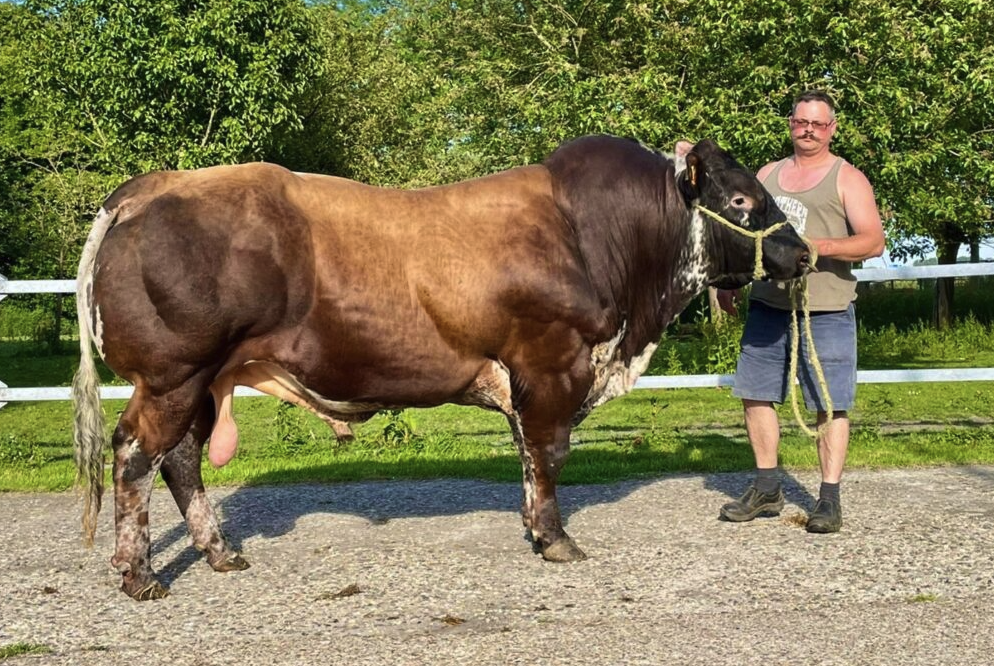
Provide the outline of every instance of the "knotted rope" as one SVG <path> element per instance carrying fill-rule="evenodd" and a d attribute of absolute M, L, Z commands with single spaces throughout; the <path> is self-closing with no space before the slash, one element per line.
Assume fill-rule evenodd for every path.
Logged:
<path fill-rule="evenodd" d="M 766 236 L 770 235 L 789 223 L 785 221 L 756 232 L 748 230 L 729 221 L 722 216 L 700 205 L 696 205 L 696 209 L 729 228 L 741 234 L 754 239 L 755 245 L 755 253 L 753 279 L 757 280 L 761 279 L 765 276 L 765 272 L 762 267 L 762 242 Z M 804 239 L 809 248 L 813 248 L 811 243 Z"/>
<path fill-rule="evenodd" d="M 796 306 L 791 309 L 791 352 L 789 373 L 791 406 L 796 420 L 802 431 L 809 436 L 816 437 L 825 433 L 834 416 L 832 400 L 825 376 L 814 346 L 809 305 L 809 293 L 806 275 L 791 282 L 791 301 Z M 826 422 L 816 431 L 811 430 L 805 423 L 797 399 L 797 385 L 795 381 L 799 351 L 799 337 L 796 305 L 800 297 L 809 360 L 817 378 L 819 390 L 825 401 Z M 806 242 L 810 242 L 802 236 Z"/>
<path fill-rule="evenodd" d="M 803 432 L 809 436 L 816 437 L 824 434 L 834 415 L 832 400 L 823 371 L 815 348 L 811 326 L 808 283 L 806 275 L 790 281 L 791 317 L 790 333 L 791 339 L 791 351 L 789 368 L 791 405 L 796 421 Z M 827 421 L 816 431 L 812 430 L 805 423 L 798 404 L 796 378 L 800 336 L 797 315 L 798 298 L 799 299 L 808 351 L 808 356 L 815 373 L 819 389 L 826 402 Z M 755 243 L 755 252 L 753 280 L 762 279 L 765 275 L 762 265 L 762 240 L 789 223 L 785 221 L 756 232 L 746 229 L 727 220 L 722 216 L 700 205 L 696 205 L 696 209 L 718 222 L 738 233 L 754 239 Z M 817 250 L 813 242 L 804 236 L 799 236 L 807 246 L 811 257 L 809 264 L 813 266 L 817 260 Z"/>

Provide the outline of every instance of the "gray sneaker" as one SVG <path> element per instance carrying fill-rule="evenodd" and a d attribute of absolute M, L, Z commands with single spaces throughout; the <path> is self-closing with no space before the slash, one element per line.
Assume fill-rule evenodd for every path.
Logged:
<path fill-rule="evenodd" d="M 808 517 L 806 528 L 807 531 L 813 533 L 832 533 L 840 531 L 842 524 L 842 515 L 840 503 L 831 500 L 819 499 Z"/>
<path fill-rule="evenodd" d="M 737 500 L 728 503 L 721 507 L 719 518 L 731 522 L 743 522 L 750 521 L 761 515 L 777 516 L 784 506 L 784 496 L 781 488 L 777 488 L 773 493 L 761 493 L 751 484 L 743 495 Z"/>

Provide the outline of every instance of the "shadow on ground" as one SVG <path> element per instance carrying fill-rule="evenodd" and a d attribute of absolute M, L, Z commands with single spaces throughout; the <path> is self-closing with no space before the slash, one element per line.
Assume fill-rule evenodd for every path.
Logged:
<path fill-rule="evenodd" d="M 292 532 L 302 517 L 317 513 L 355 515 L 376 524 L 404 518 L 447 516 L 478 512 L 506 512 L 508 521 L 517 521 L 521 498 L 521 483 L 473 480 L 473 469 L 481 463 L 467 460 L 461 468 L 449 469 L 449 478 L 404 480 L 403 464 L 384 464 L 376 474 L 387 480 L 281 485 L 279 476 L 259 475 L 248 485 L 229 491 L 213 503 L 222 520 L 222 529 L 234 547 L 241 551 L 243 542 L 254 537 L 277 538 Z M 725 469 L 723 457 L 742 447 L 741 439 L 718 433 L 684 435 L 671 451 L 662 452 L 647 446 L 619 446 L 617 451 L 576 446 L 563 478 L 567 478 L 571 465 L 593 465 L 601 469 L 612 468 L 622 480 L 609 484 L 559 485 L 558 495 L 564 520 L 567 524 L 571 515 L 589 506 L 618 502 L 649 483 L 659 482 L 673 468 Z M 689 475 L 700 478 L 703 487 L 731 498 L 739 497 L 750 480 L 750 473 L 701 472 Z M 178 578 L 203 555 L 190 546 L 158 572 L 167 585 Z M 812 494 L 791 476 L 784 474 L 784 490 L 788 500 L 806 509 L 815 503 Z M 188 536 L 186 524 L 180 521 L 153 542 L 153 553 L 162 552 Z M 659 471 L 646 478 L 624 479 L 624 467 Z M 333 477 L 333 470 L 317 469 L 314 475 Z M 208 495 L 221 495 L 224 491 L 208 489 Z M 722 501 L 716 502 L 714 512 L 716 517 Z"/>

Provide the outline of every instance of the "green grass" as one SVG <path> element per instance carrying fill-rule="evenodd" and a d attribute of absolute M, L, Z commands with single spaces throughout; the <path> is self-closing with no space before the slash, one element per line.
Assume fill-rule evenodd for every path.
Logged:
<path fill-rule="evenodd" d="M 384 413 L 357 428 L 357 439 L 348 445 L 338 445 L 327 427 L 316 418 L 298 409 L 285 410 L 272 398 L 239 398 L 234 405 L 241 438 L 238 454 L 232 462 L 217 471 L 204 462 L 205 481 L 210 485 L 270 484 L 378 479 L 471 478 L 505 481 L 520 480 L 520 466 L 504 417 L 474 408 L 453 406 L 405 411 L 401 417 Z M 572 454 L 561 479 L 564 484 L 611 482 L 678 472 L 715 472 L 748 469 L 754 464 L 742 425 L 741 404 L 725 389 L 674 389 L 658 391 L 640 390 L 598 408 L 573 434 Z M 854 427 L 848 462 L 849 468 L 969 464 L 994 464 L 994 430 L 990 405 L 994 404 L 994 382 L 868 385 L 860 387 L 857 405 L 851 414 Z M 71 404 L 64 402 L 9 404 L 0 414 L 0 491 L 66 490 L 75 478 L 71 450 Z M 787 468 L 808 469 L 818 464 L 813 443 L 793 423 L 789 405 L 780 409 L 785 432 L 780 457 Z M 107 400 L 108 434 L 125 402 Z"/>
<path fill-rule="evenodd" d="M 21 642 L 0 646 L 0 661 L 24 655 L 39 654 L 46 654 L 52 652 L 51 648 L 45 645 L 39 644 L 34 644 Z"/>

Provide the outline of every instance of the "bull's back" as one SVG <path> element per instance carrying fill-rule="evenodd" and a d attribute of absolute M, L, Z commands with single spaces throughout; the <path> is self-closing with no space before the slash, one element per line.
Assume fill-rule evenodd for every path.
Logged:
<path fill-rule="evenodd" d="M 313 177 L 299 203 L 312 219 L 318 289 L 330 312 L 353 314 L 369 327 L 396 328 L 396 320 L 402 320 L 420 343 L 436 334 L 452 345 L 464 345 L 492 355 L 504 342 L 515 317 L 562 318 L 590 305 L 584 269 L 570 227 L 554 203 L 550 178 L 544 166 L 528 166 L 457 184 L 418 190 L 397 190 L 365 186 L 340 179 Z M 373 338 L 381 332 L 372 330 L 367 334 Z"/>

